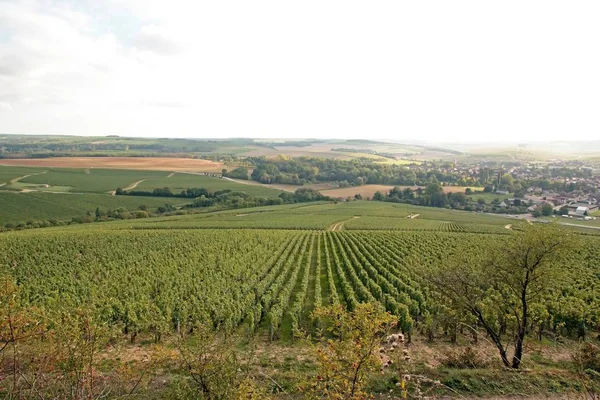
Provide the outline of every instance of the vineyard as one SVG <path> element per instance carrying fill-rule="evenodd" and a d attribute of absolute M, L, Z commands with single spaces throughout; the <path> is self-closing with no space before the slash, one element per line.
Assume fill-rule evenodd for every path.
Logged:
<path fill-rule="evenodd" d="M 464 226 L 454 222 L 437 222 L 439 232 L 355 231 L 332 232 L 308 230 L 266 230 L 178 229 L 125 229 L 117 224 L 85 229 L 80 227 L 18 232 L 3 235 L 0 245 L 1 272 L 14 277 L 21 287 L 21 296 L 29 303 L 51 308 L 59 304 L 63 307 L 90 306 L 98 316 L 133 338 L 140 333 L 151 333 L 157 338 L 170 332 L 188 330 L 199 323 L 218 328 L 255 332 L 269 339 L 291 339 L 298 330 L 310 331 L 319 323 L 310 319 L 310 311 L 318 305 L 342 304 L 352 311 L 361 302 L 376 302 L 396 317 L 402 330 L 408 332 L 425 323 L 440 307 L 426 285 L 431 266 L 441 262 L 461 243 L 469 242 L 475 250 L 492 241 L 503 240 L 506 236 L 464 233 Z M 571 291 L 548 301 L 547 307 L 554 320 L 575 326 L 584 321 L 598 321 L 600 306 L 596 262 L 600 257 L 596 238 L 583 238 L 584 263 L 570 268 L 577 274 L 565 274 L 565 278 L 578 281 Z M 571 306 L 583 302 L 588 306 L 578 308 Z"/>

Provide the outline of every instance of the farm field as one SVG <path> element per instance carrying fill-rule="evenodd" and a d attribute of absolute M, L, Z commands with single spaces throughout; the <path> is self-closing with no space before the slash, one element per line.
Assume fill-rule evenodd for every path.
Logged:
<path fill-rule="evenodd" d="M 360 194 L 364 198 L 370 198 L 378 191 L 382 193 L 389 192 L 395 185 L 375 185 L 368 184 L 366 185 L 343 188 L 326 189 L 321 191 L 323 194 L 332 197 L 339 197 L 341 198 L 352 197 L 356 194 Z M 457 186 L 444 186 L 443 189 L 445 193 L 464 193 L 467 187 Z M 400 189 L 410 188 L 415 190 L 419 187 L 416 186 L 405 186 L 399 185 Z M 475 190 L 478 188 L 473 188 L 471 189 Z"/>
<path fill-rule="evenodd" d="M 28 221 L 48 220 L 50 219 L 63 220 L 85 216 L 88 212 L 93 214 L 98 207 L 103 210 L 123 208 L 130 210 L 136 210 L 141 204 L 153 209 L 171 202 L 175 206 L 187 203 L 186 199 L 170 199 L 151 197 L 139 197 L 113 196 L 106 194 L 86 194 L 54 193 L 36 192 L 20 193 L 4 191 L 0 191 L 0 225 L 24 223 Z"/>
<path fill-rule="evenodd" d="M 505 226 L 515 219 L 466 212 L 380 202 L 355 201 L 335 204 L 326 202 L 316 203 L 303 203 L 280 206 L 272 206 L 214 212 L 139 220 L 122 221 L 122 226 L 137 229 L 205 229 L 209 228 L 228 229 L 305 229 L 328 230 L 337 225 L 336 230 L 380 230 L 431 231 L 482 232 L 507 233 Z M 410 215 L 419 215 L 412 219 L 406 217 Z"/>
<path fill-rule="evenodd" d="M 135 189 L 145 191 L 151 191 L 156 188 L 169 187 L 173 193 L 178 193 L 185 189 L 192 188 L 204 188 L 210 191 L 215 191 L 227 189 L 235 191 L 242 191 L 252 196 L 278 197 L 282 190 L 261 185 L 244 184 L 233 180 L 193 174 L 183 173 L 173 173 L 166 176 L 155 177 L 145 180 L 137 185 Z"/>
<path fill-rule="evenodd" d="M 10 184 L 12 181 L 24 176 L 34 173 L 40 172 L 41 171 L 35 168 L 19 167 L 0 167 L 0 185 L 4 186 Z"/>
<path fill-rule="evenodd" d="M 24 159 L 4 159 L 0 160 L 0 165 L 11 166 L 22 166 L 52 168 L 102 168 L 125 169 L 158 170 L 167 171 L 179 171 L 202 172 L 220 173 L 226 165 L 208 160 L 185 158 L 153 157 L 58 157 L 54 158 Z"/>
<path fill-rule="evenodd" d="M 303 186 L 287 184 L 265 184 L 252 180 L 242 180 L 230 178 L 225 178 L 226 180 L 244 185 L 251 186 L 261 186 L 267 188 L 286 191 L 289 192 L 293 192 L 300 188 L 309 188 L 321 191 L 322 192 L 326 190 L 331 188 L 331 184 L 326 183 L 308 184 L 303 185 Z"/>
<path fill-rule="evenodd" d="M 168 231 L 160 229 L 125 229 L 122 222 L 91 225 L 88 229 L 64 227 L 5 233 L 0 244 L 1 273 L 12 275 L 21 282 L 24 295 L 45 307 L 68 298 L 74 304 L 88 304 L 131 332 L 151 331 L 158 321 L 173 328 L 175 323 L 207 322 L 232 328 L 243 325 L 271 339 L 278 337 L 289 339 L 294 326 L 309 327 L 308 312 L 316 304 L 341 303 L 352 309 L 360 302 L 381 301 L 392 314 L 397 315 L 405 331 L 434 305 L 421 284 L 427 273 L 427 266 L 466 240 L 482 247 L 489 240 L 502 240 L 504 236 L 446 232 L 456 230 L 439 227 L 437 232 L 348 231 L 334 232 L 308 230 L 196 229 L 171 225 Z M 600 258 L 598 240 L 590 237 L 582 244 L 590 261 Z M 309 280 L 319 286 L 310 290 L 311 298 L 307 298 Z M 151 322 L 143 316 L 151 309 L 155 310 Z M 160 291 L 165 297 L 154 294 L 158 287 L 172 288 Z M 131 243 L 136 243 L 136 251 L 130 251 Z M 78 284 L 71 279 L 76 271 Z M 46 243 L 53 243 L 52 249 L 44 247 Z M 19 269 L 7 268 L 15 263 Z M 281 224 L 287 222 L 282 213 Z"/>
<path fill-rule="evenodd" d="M 290 366 L 282 367 L 278 357 L 261 358 L 253 368 L 267 369 L 276 380 L 286 382 L 285 368 L 293 368 L 306 358 L 304 345 L 295 343 L 301 332 L 312 333 L 325 322 L 312 318 L 311 313 L 317 306 L 332 304 L 355 310 L 364 302 L 377 304 L 396 318 L 398 329 L 415 336 L 411 351 L 420 352 L 417 359 L 427 364 L 436 347 L 425 343 L 422 333 L 429 329 L 432 316 L 438 321 L 438 346 L 442 343 L 444 318 L 439 297 L 428 285 L 431 271 L 467 243 L 475 258 L 478 251 L 510 239 L 512 231 L 505 228 L 508 218 L 471 213 L 379 202 L 356 201 L 335 203 L 327 202 L 304 203 L 142 219 L 45 228 L 0 233 L 0 275 L 19 281 L 19 295 L 23 302 L 42 309 L 86 309 L 130 343 L 127 351 L 151 354 L 147 342 L 164 340 L 180 332 L 189 332 L 202 325 L 245 337 L 252 333 L 261 354 L 282 353 Z M 573 279 L 570 291 L 549 296 L 545 306 L 552 317 L 572 327 L 584 320 L 597 321 L 600 303 L 597 261 L 600 257 L 600 238 L 581 235 L 578 252 L 582 257 L 561 279 Z M 435 372 L 444 383 L 465 394 L 475 389 L 459 385 L 452 379 L 468 379 L 462 373 L 423 367 L 424 374 Z M 5 193 L 4 196 L 43 197 L 46 201 L 61 196 L 84 199 L 93 197 L 114 200 L 128 196 L 33 193 Z M 472 382 L 481 383 L 510 378 L 501 369 L 479 370 L 483 375 Z M 538 386 L 519 389 L 525 392 L 547 391 L 551 384 L 537 372 L 532 379 Z M 497 360 L 484 340 L 476 348 L 491 354 L 489 360 Z M 578 311 L 563 306 L 585 301 L 588 306 Z M 311 376 L 315 366 L 304 360 L 307 376 Z M 393 373 L 384 373 L 377 378 L 393 382 Z M 132 201 L 155 201 L 151 198 L 132 197 Z M 375 385 L 372 390 L 389 393 Z"/>
<path fill-rule="evenodd" d="M 12 188 L 19 189 L 42 190 L 51 191 L 53 190 L 62 191 L 100 193 L 106 193 L 114 190 L 118 187 L 124 188 L 142 180 L 161 177 L 166 177 L 169 173 L 161 171 L 148 171 L 101 169 L 96 169 L 92 168 L 86 169 L 53 168 L 51 169 L 38 169 L 38 172 L 20 180 L 16 184 L 7 186 L 7 190 Z"/>

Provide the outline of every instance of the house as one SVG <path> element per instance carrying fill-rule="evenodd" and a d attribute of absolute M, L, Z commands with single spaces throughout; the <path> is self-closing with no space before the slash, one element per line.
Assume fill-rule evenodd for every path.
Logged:
<path fill-rule="evenodd" d="M 589 210 L 589 208 L 584 206 L 580 206 L 576 208 L 575 214 L 576 216 L 581 217 L 585 216 L 588 214 Z"/>
<path fill-rule="evenodd" d="M 504 208 L 508 207 L 508 204 L 504 201 L 502 201 L 498 206 L 502 208 Z"/>

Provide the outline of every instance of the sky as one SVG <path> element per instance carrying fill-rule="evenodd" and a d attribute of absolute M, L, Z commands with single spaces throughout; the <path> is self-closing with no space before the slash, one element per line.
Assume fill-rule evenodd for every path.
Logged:
<path fill-rule="evenodd" d="M 216 138 L 237 137 L 280 138 L 349 138 L 451 142 L 502 142 L 599 139 L 600 133 L 600 1 L 588 1 L 397 1 L 309 0 L 297 1 L 81 0 L 0 0 L 0 132 L 20 134 L 118 135 L 126 136 Z"/>

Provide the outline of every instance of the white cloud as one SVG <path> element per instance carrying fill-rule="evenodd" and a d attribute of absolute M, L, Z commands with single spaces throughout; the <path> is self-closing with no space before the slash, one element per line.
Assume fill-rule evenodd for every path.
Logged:
<path fill-rule="evenodd" d="M 187 1 L 123 0 L 69 2 L 38 0 L 0 2 L 0 25 L 9 32 L 9 39 L 0 42 L 0 131 L 22 133 L 119 134 L 145 136 L 190 136 L 333 137 L 492 141 L 573 137 L 587 139 L 599 133 L 600 54 L 596 51 L 600 40 L 600 4 L 591 0 L 568 6 L 559 1 L 501 2 L 457 1 L 411 2 L 308 1 L 295 3 L 277 1 L 191 2 Z"/>

